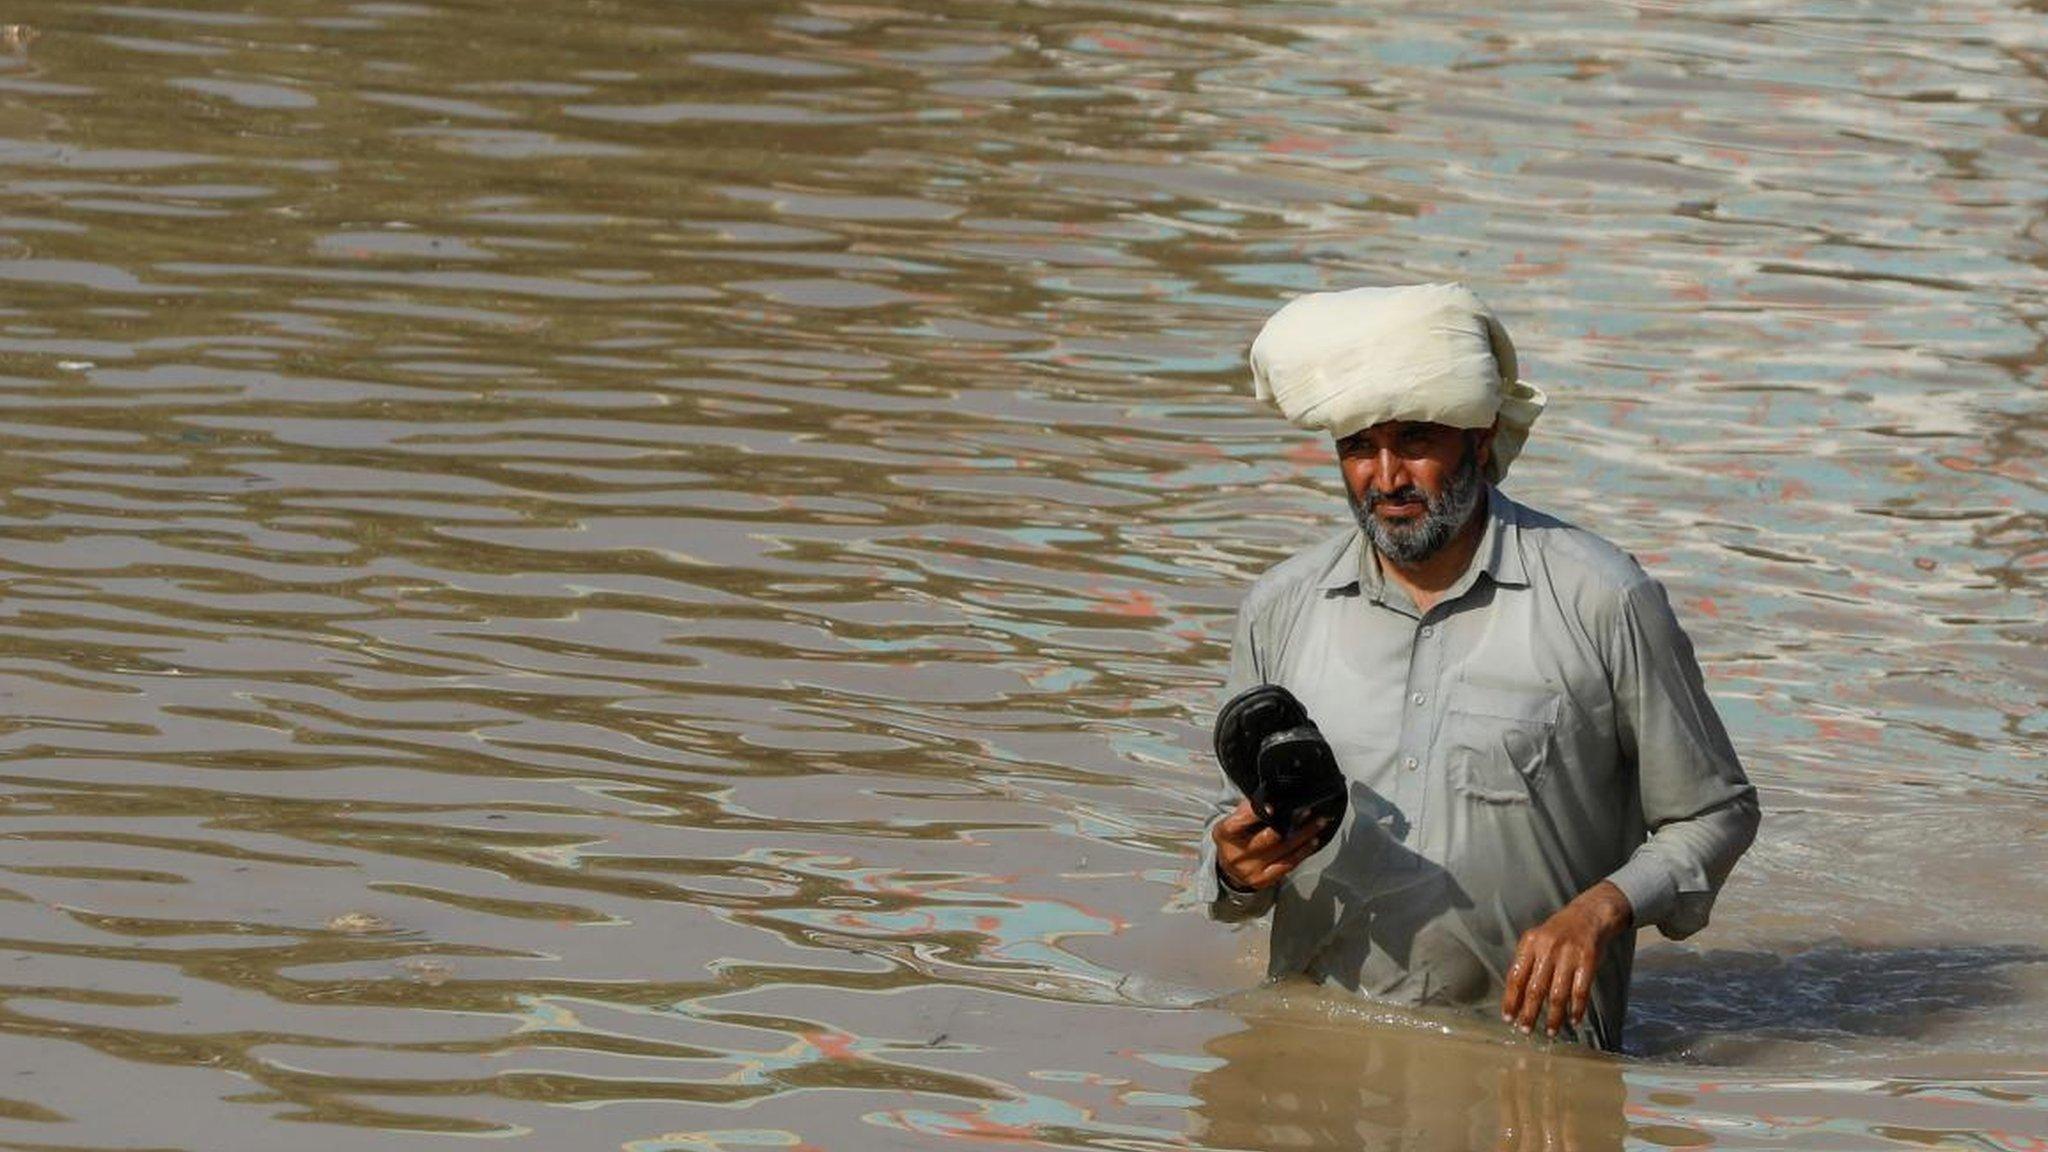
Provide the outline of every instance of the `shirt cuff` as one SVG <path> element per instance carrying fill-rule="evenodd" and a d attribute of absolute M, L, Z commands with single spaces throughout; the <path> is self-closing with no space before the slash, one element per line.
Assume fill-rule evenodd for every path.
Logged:
<path fill-rule="evenodd" d="M 1678 890 L 1677 880 L 1664 863 L 1648 853 L 1639 852 L 1606 879 L 1622 891 L 1630 903 L 1634 928 L 1644 928 L 1662 925 L 1675 907 Z"/>
<path fill-rule="evenodd" d="M 1212 866 L 1211 872 L 1215 890 L 1213 905 L 1218 911 L 1227 913 L 1227 918 L 1233 920 L 1248 918 L 1261 914 L 1274 901 L 1275 893 L 1273 889 L 1258 890 L 1238 888 L 1224 875 L 1219 867 Z"/>

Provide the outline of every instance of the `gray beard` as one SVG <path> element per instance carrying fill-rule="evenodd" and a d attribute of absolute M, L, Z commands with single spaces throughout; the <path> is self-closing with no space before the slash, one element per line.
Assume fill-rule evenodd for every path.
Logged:
<path fill-rule="evenodd" d="M 1464 458 L 1438 497 L 1425 499 L 1425 515 L 1411 522 L 1388 525 L 1375 518 L 1372 510 L 1389 495 L 1368 493 L 1363 502 L 1347 493 L 1357 522 L 1379 554 L 1399 564 L 1411 566 L 1425 560 L 1445 547 L 1470 518 L 1485 492 L 1476 452 L 1469 446 Z"/>

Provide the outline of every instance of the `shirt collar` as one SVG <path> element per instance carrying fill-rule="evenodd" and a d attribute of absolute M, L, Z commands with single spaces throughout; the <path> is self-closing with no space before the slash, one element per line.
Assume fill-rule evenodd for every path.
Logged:
<path fill-rule="evenodd" d="M 1367 591 L 1376 592 L 1381 578 L 1376 565 L 1371 563 L 1365 549 L 1363 531 L 1354 528 L 1345 546 L 1320 579 L 1319 587 L 1327 593 L 1354 591 L 1361 587 L 1361 577 L 1365 581 L 1363 586 Z"/>
<path fill-rule="evenodd" d="M 1490 484 L 1487 490 L 1487 525 L 1475 557 L 1484 572 L 1497 584 L 1513 586 L 1527 586 L 1528 580 L 1521 543 L 1521 506 Z"/>
<path fill-rule="evenodd" d="M 1521 506 L 1489 483 L 1486 490 L 1485 526 L 1471 565 L 1447 595 L 1447 599 L 1464 594 L 1482 573 L 1500 585 L 1525 586 L 1528 582 L 1520 540 Z M 1376 602 L 1382 600 L 1385 590 L 1385 578 L 1375 554 L 1366 546 L 1363 530 L 1354 530 L 1349 541 L 1318 583 L 1325 592 L 1361 591 Z"/>

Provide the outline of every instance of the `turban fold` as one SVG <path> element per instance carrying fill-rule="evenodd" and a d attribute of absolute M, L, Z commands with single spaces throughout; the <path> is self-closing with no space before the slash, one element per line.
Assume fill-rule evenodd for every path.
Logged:
<path fill-rule="evenodd" d="M 1515 353 L 1506 331 L 1479 298 L 1461 283 L 1351 289 L 1301 296 L 1283 307 L 1268 320 L 1250 349 L 1255 392 L 1300 428 L 1328 431 L 1337 440 L 1386 421 L 1422 421 L 1475 430 L 1499 422 L 1487 475 L 1498 484 L 1522 447 L 1547 398 L 1542 390 L 1518 379 Z"/>

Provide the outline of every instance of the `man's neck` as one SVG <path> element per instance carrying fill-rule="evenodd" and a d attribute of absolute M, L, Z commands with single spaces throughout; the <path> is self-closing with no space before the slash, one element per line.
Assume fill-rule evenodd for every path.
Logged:
<path fill-rule="evenodd" d="M 1381 553 L 1377 554 L 1384 576 L 1405 591 L 1420 612 L 1426 614 L 1466 572 L 1483 537 L 1489 502 L 1481 500 L 1466 523 L 1441 549 L 1411 565 L 1404 565 Z"/>

